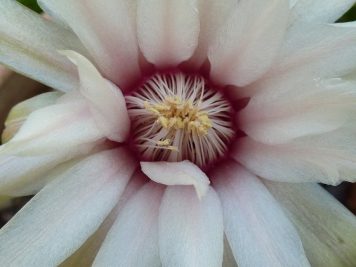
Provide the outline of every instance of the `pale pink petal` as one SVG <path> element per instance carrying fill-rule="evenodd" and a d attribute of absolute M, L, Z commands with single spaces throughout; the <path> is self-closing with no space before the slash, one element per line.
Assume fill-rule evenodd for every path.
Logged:
<path fill-rule="evenodd" d="M 125 267 L 129 266 L 142 267 L 151 266 L 149 267 L 161 266 L 159 257 L 158 238 L 158 217 L 161 198 L 163 194 L 164 187 L 155 183 L 151 182 L 140 189 L 137 194 L 132 197 L 125 206 L 109 232 L 94 262 L 93 266 L 120 266 Z"/>
<path fill-rule="evenodd" d="M 120 89 L 104 78 L 100 74 L 88 59 L 73 51 L 62 51 L 78 68 L 80 83 L 80 93 L 88 100 L 91 111 L 98 126 L 110 140 L 122 142 L 127 138 L 130 128 L 130 122 L 124 97 Z"/>
<path fill-rule="evenodd" d="M 138 0 L 137 15 L 139 45 L 144 55 L 148 61 L 160 67 L 174 66 L 191 57 L 198 43 L 199 33 L 199 23 L 198 0 L 173 0 L 169 1 L 161 0 Z"/>
<path fill-rule="evenodd" d="M 356 154 L 354 137 L 356 131 L 347 131 L 341 128 L 341 130 L 322 135 L 301 138 L 287 144 L 275 145 L 268 145 L 253 141 L 249 138 L 242 138 L 237 141 L 232 152 L 232 157 L 257 175 L 264 178 L 277 181 L 294 182 L 320 182 L 328 184 L 337 184 L 344 180 L 352 182 L 355 182 L 356 165 L 354 160 Z"/>
<path fill-rule="evenodd" d="M 99 1 L 95 0 L 79 0 L 75 1 L 67 0 L 40 0 L 39 3 L 49 10 L 72 28 L 92 55 L 104 76 L 120 86 L 126 86 L 131 83 L 140 73 L 138 62 L 138 47 L 137 43 L 134 11 L 130 10 L 131 6 L 128 1 L 120 0 Z"/>
<path fill-rule="evenodd" d="M 136 194 L 137 192 L 148 179 L 140 172 L 136 172 L 130 180 L 121 197 L 119 201 L 107 217 L 103 222 L 100 227 L 79 249 L 70 257 L 64 262 L 59 267 L 92 266 L 96 256 L 103 242 L 112 226 L 125 205 L 132 195 Z"/>
<path fill-rule="evenodd" d="M 214 190 L 210 187 L 206 195 L 201 199 L 198 198 L 193 188 L 181 186 L 169 186 L 166 190 L 161 204 L 159 220 L 159 238 L 160 254 L 163 266 L 171 267 L 180 266 L 201 266 L 208 267 L 221 266 L 223 258 L 223 223 L 221 207 L 219 199 Z"/>
<path fill-rule="evenodd" d="M 239 267 L 280 266 L 310 266 L 304 252 L 303 247 L 296 230 L 283 212 L 281 207 L 258 178 L 248 172 L 239 165 L 229 162 L 214 171 L 213 180 L 222 202 L 224 217 L 224 227 L 226 235 L 236 260 Z"/>
<path fill-rule="evenodd" d="M 267 186 L 272 193 L 282 204 L 285 210 L 295 225 L 300 235 L 307 255 L 313 267 L 314 266 L 353 267 L 356 261 L 356 241 L 355 237 L 356 229 L 356 217 L 333 197 L 318 185 L 314 184 L 296 184 L 269 182 L 265 182 Z"/>
<path fill-rule="evenodd" d="M 334 22 L 340 18 L 346 11 L 352 7 L 356 0 L 327 0 L 329 1 L 321 0 L 297 0 L 292 10 L 292 22 L 294 26 L 298 25 L 298 22 L 302 21 L 314 23 L 330 23 Z"/>
<path fill-rule="evenodd" d="M 198 167 L 194 164 L 189 161 L 185 160 L 180 162 L 141 162 L 141 167 L 143 172 L 152 180 L 158 183 L 166 185 L 193 185 L 199 198 L 201 198 L 208 192 L 210 183 L 209 179 L 203 171 Z"/>
<path fill-rule="evenodd" d="M 207 60 L 208 54 L 208 49 L 217 36 L 219 30 L 224 23 L 232 12 L 236 7 L 238 0 L 222 0 L 218 1 L 214 0 L 199 0 L 199 6 L 200 28 L 198 46 L 193 56 L 189 61 L 190 64 L 198 68 Z"/>
<path fill-rule="evenodd" d="M 0 252 L 1 264 L 5 266 L 56 266 L 72 253 L 94 232 L 116 204 L 128 181 L 135 167 L 133 159 L 128 157 L 121 149 L 104 152 L 89 158 L 48 185 L 39 193 L 4 227 L 0 231 Z"/>
<path fill-rule="evenodd" d="M 285 143 L 293 139 L 303 136 L 319 134 L 337 129 L 348 123 L 353 123 L 353 114 L 355 110 L 356 93 L 355 89 L 356 83 L 339 79 L 332 79 L 319 81 L 303 77 L 304 81 L 299 80 L 289 85 L 288 88 L 282 87 L 277 83 L 274 88 L 270 87 L 255 93 L 244 110 L 238 113 L 239 125 L 251 138 L 266 144 L 278 144 Z"/>
<path fill-rule="evenodd" d="M 240 86 L 244 86 L 256 80 L 264 74 L 271 66 L 280 48 L 285 34 L 289 12 L 288 2 L 284 0 L 268 0 L 264 1 L 256 0 L 241 0 L 229 19 L 220 31 L 216 40 L 212 45 L 209 51 L 209 57 L 211 64 L 211 71 L 212 79 L 217 82 L 224 85 L 231 84 Z"/>
<path fill-rule="evenodd" d="M 0 62 L 15 70 L 56 89 L 64 91 L 68 91 L 77 87 L 78 83 L 77 75 L 73 66 L 61 55 L 57 53 L 57 49 L 72 49 L 85 54 L 83 46 L 75 35 L 71 32 L 43 18 L 34 12 L 24 7 L 15 1 L 9 0 L 2 0 L 0 7 L 0 37 L 1 41 L 0 48 Z"/>

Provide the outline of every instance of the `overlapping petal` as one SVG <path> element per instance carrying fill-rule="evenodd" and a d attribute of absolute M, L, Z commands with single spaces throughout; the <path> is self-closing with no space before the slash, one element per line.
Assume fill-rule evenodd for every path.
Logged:
<path fill-rule="evenodd" d="M 189 161 L 185 160 L 180 162 L 141 162 L 141 167 L 143 172 L 152 180 L 158 183 L 166 185 L 191 185 L 195 188 L 198 198 L 202 198 L 208 192 L 210 183 L 209 179 L 203 171 L 197 166 Z"/>
<path fill-rule="evenodd" d="M 73 100 L 69 102 L 65 101 L 39 109 L 31 113 L 26 119 L 20 129 L 11 140 L 0 147 L 0 190 L 3 194 L 12 195 L 25 195 L 37 192 L 51 177 L 46 175 L 53 168 L 62 163 L 88 153 L 100 142 L 104 139 L 104 134 L 98 129 L 96 124 L 92 117 L 85 101 L 79 99 Z M 15 113 L 25 111 L 27 104 L 21 104 L 14 111 Z M 30 100 L 31 103 L 41 99 L 45 96 L 40 96 L 35 99 Z"/>
<path fill-rule="evenodd" d="M 16 156 L 14 155 L 0 156 L 0 193 L 4 195 L 13 196 L 24 196 L 36 194 L 41 189 L 59 173 L 65 168 L 76 162 L 77 158 L 88 153 L 92 149 L 93 145 L 89 145 L 87 146 L 80 146 L 75 149 L 62 151 L 60 152 L 49 154 L 33 156 Z"/>
<path fill-rule="evenodd" d="M 297 79 L 301 77 L 319 79 L 337 77 L 341 77 L 353 71 L 356 67 L 356 63 L 352 60 L 356 54 L 355 41 L 356 43 L 356 27 L 342 27 L 343 24 L 314 24 L 304 23 L 303 26 L 290 30 L 286 36 L 283 46 L 279 54 L 278 59 L 269 73 L 265 78 L 259 82 L 262 83 L 271 78 L 277 81 L 279 80 L 291 83 L 294 80 L 288 80 L 288 78 Z"/>
<path fill-rule="evenodd" d="M 295 182 L 319 182 L 336 185 L 342 181 L 346 181 L 355 182 L 355 175 L 356 171 L 355 160 L 355 131 L 348 129 L 342 129 L 325 134 L 301 138 L 287 144 L 275 145 L 268 145 L 257 142 L 249 138 L 242 138 L 236 143 L 232 153 L 232 157 L 257 175 L 261 177 L 276 181 Z"/>
<path fill-rule="evenodd" d="M 214 190 L 210 187 L 206 195 L 201 199 L 198 198 L 193 188 L 181 186 L 169 186 L 166 190 L 162 200 L 159 219 L 159 240 L 160 254 L 163 266 L 171 267 L 180 266 L 184 267 L 203 266 L 210 267 L 221 266 L 223 258 L 223 222 L 220 202 L 217 195 Z"/>
<path fill-rule="evenodd" d="M 62 49 L 72 49 L 86 55 L 85 50 L 76 36 L 70 31 L 59 26 L 52 22 L 47 20 L 16 2 L 11 0 L 2 0 L 0 7 L 1 16 L 0 19 L 0 61 L 15 70 L 39 81 L 58 90 L 67 91 L 71 90 L 77 87 L 78 83 L 77 75 L 74 68 L 67 59 L 58 53 L 57 50 Z"/>
<path fill-rule="evenodd" d="M 38 110 L 30 114 L 28 118 L 15 136 L 7 143 L 0 147 L 0 155 L 13 155 L 30 156 L 48 154 L 54 153 L 54 151 L 69 150 L 77 145 L 94 142 L 104 137 L 103 133 L 99 130 L 91 115 L 86 102 L 81 100 L 66 103 L 62 103 L 49 106 Z"/>
<path fill-rule="evenodd" d="M 119 201 L 107 217 L 103 222 L 99 228 L 78 250 L 64 262 L 59 266 L 62 267 L 85 266 L 92 266 L 96 256 L 106 237 L 109 231 L 129 199 L 138 192 L 138 191 L 147 180 L 147 178 L 140 172 L 134 172 L 136 173 L 132 176 Z"/>
<path fill-rule="evenodd" d="M 50 266 L 57 265 L 77 249 L 99 226 L 117 202 L 135 168 L 134 161 L 122 150 L 111 150 L 88 158 L 63 174 L 47 186 L 30 201 L 0 232 L 0 253 L 1 263 L 6 266 Z"/>
<path fill-rule="evenodd" d="M 214 0 L 199 0 L 199 7 L 200 29 L 199 36 L 198 45 L 194 53 L 193 57 L 189 60 L 190 66 L 199 67 L 207 60 L 208 53 L 208 49 L 218 35 L 219 31 L 223 25 L 227 20 L 229 16 L 235 9 L 238 1 L 234 0 L 222 0 L 218 1 Z"/>
<path fill-rule="evenodd" d="M 259 179 L 236 164 L 230 162 L 213 171 L 213 176 L 216 189 L 222 202 L 224 217 L 224 227 L 227 238 L 230 244 L 237 263 L 239 267 L 270 266 L 310 266 L 304 252 L 303 247 L 296 230 L 292 224 L 285 215 L 278 203 Z"/>
<path fill-rule="evenodd" d="M 61 20 L 71 27 L 91 54 L 104 76 L 120 86 L 124 87 L 132 83 L 135 78 L 139 75 L 138 50 L 137 40 L 135 32 L 136 28 L 133 6 L 128 1 L 120 0 L 99 1 L 93 0 L 86 1 L 82 0 L 77 1 L 63 0 L 59 1 L 55 0 L 40 0 L 39 3 Z M 62 49 L 71 49 L 69 46 Z"/>
<path fill-rule="evenodd" d="M 199 32 L 199 23 L 198 0 L 173 0 L 169 1 L 161 0 L 138 0 L 137 14 L 138 32 L 138 36 L 140 48 L 147 60 L 159 67 L 175 66 L 192 56 L 198 44 Z"/>
<path fill-rule="evenodd" d="M 356 99 L 356 83 L 350 81 L 339 79 L 319 80 L 304 78 L 289 84 L 288 88 L 275 85 L 275 87 L 266 89 L 256 92 L 249 102 L 246 108 L 238 113 L 239 125 L 251 138 L 266 144 L 278 144 L 285 143 L 293 139 L 304 136 L 319 134 L 332 131 L 346 125 L 352 125 L 354 116 L 356 109 L 355 105 Z"/>
<path fill-rule="evenodd" d="M 47 106 L 55 104 L 58 99 L 62 94 L 59 92 L 50 92 L 41 94 L 19 103 L 12 108 L 5 122 L 5 128 L 2 134 L 2 143 L 8 142 L 18 131 L 24 123 L 28 117 L 30 113 Z"/>
<path fill-rule="evenodd" d="M 151 182 L 140 189 L 138 193 L 131 198 L 125 206 L 109 232 L 96 258 L 93 266 L 120 266 L 124 267 L 128 266 L 143 267 L 148 266 L 157 267 L 161 266 L 159 257 L 158 236 L 158 218 L 160 203 L 164 190 L 164 186 Z"/>
<path fill-rule="evenodd" d="M 282 44 L 282 42 L 287 26 L 287 22 L 289 15 L 289 9 L 288 2 L 284 0 L 270 0 L 266 1 L 252 0 L 242 0 L 227 21 L 219 33 L 216 40 L 212 45 L 209 51 L 209 59 L 211 63 L 211 75 L 214 81 L 224 85 L 233 85 L 244 86 L 260 78 L 271 66 Z"/>
<path fill-rule="evenodd" d="M 130 123 L 125 101 L 124 97 L 120 89 L 109 81 L 102 77 L 100 73 L 96 69 L 90 62 L 90 61 L 81 55 L 73 51 L 62 51 L 61 53 L 65 54 L 73 63 L 77 65 L 80 79 L 80 86 L 79 91 L 87 101 L 94 119 L 97 124 L 99 129 L 111 140 L 121 142 L 125 141 L 129 133 L 130 127 Z"/>
<path fill-rule="evenodd" d="M 354 24 L 345 23 L 333 24 L 314 24 L 304 23 L 303 27 L 299 27 L 288 31 L 276 61 L 266 75 L 254 83 L 243 88 L 234 88 L 229 92 L 236 97 L 252 97 L 259 92 L 263 91 L 265 95 L 286 92 L 293 92 L 296 94 L 305 92 L 310 85 L 307 84 L 313 80 L 317 82 L 337 77 L 343 77 L 352 73 L 356 68 L 356 64 L 353 58 L 356 57 L 356 28 Z"/>

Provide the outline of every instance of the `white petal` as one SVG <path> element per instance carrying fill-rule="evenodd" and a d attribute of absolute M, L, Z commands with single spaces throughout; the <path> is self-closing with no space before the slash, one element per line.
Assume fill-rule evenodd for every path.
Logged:
<path fill-rule="evenodd" d="M 266 182 L 266 184 L 275 197 L 280 201 L 299 232 L 307 254 L 312 266 L 354 267 L 356 260 L 356 241 L 355 237 L 356 231 L 356 220 L 355 216 L 328 193 L 318 185 L 314 184 L 294 184 L 284 183 Z"/>
<path fill-rule="evenodd" d="M 169 1 L 161 0 L 138 0 L 138 5 L 137 16 L 139 45 L 144 55 L 148 61 L 160 67 L 174 66 L 191 57 L 198 43 L 199 31 L 199 25 L 198 0 L 173 0 Z"/>
<path fill-rule="evenodd" d="M 98 143 L 103 141 L 103 134 L 98 130 L 96 125 L 91 116 L 86 104 L 77 100 L 66 103 L 52 105 L 38 110 L 31 113 L 17 134 L 7 143 L 0 147 L 0 192 L 9 195 L 19 195 L 35 193 L 39 189 L 48 181 L 45 174 L 51 169 L 55 167 L 59 164 L 90 152 Z"/>
<path fill-rule="evenodd" d="M 7 266 L 56 266 L 80 246 L 100 225 L 118 200 L 135 167 L 134 161 L 121 150 L 112 150 L 89 158 L 47 186 L 28 203 L 0 232 L 0 256 L 2 265 Z"/>
<path fill-rule="evenodd" d="M 292 182 L 318 182 L 335 185 L 343 181 L 355 182 L 356 166 L 354 159 L 356 155 L 354 138 L 355 131 L 342 130 L 326 134 L 309 137 L 301 138 L 289 143 L 280 145 L 268 145 L 256 142 L 248 138 L 242 138 L 237 141 L 232 152 L 232 157 L 257 175 L 264 178 L 277 181 Z"/>
<path fill-rule="evenodd" d="M 100 132 L 90 114 L 85 102 L 81 101 L 75 101 L 69 103 L 52 105 L 38 110 L 34 112 L 30 115 L 17 134 L 7 143 L 0 147 L 0 155 L 14 155 L 31 156 L 51 153 L 63 150 L 83 144 L 94 142 L 104 137 L 103 134 Z"/>
<path fill-rule="evenodd" d="M 143 172 L 152 180 L 158 183 L 166 185 L 193 185 L 200 200 L 208 191 L 210 182 L 209 179 L 202 170 L 194 164 L 186 160 L 179 162 L 141 162 L 141 167 Z"/>
<path fill-rule="evenodd" d="M 102 244 L 113 224 L 131 196 L 137 193 L 137 192 L 148 179 L 140 172 L 136 172 L 130 180 L 130 181 L 122 195 L 119 201 L 101 225 L 99 229 L 70 257 L 64 262 L 59 267 L 89 266 L 93 266 L 92 265 L 98 252 L 102 245 Z"/>
<path fill-rule="evenodd" d="M 293 9 L 292 10 L 292 23 L 297 24 L 301 21 L 317 23 L 330 23 L 334 22 L 340 18 L 346 11 L 352 7 L 356 0 L 327 0 L 329 1 L 321 0 L 298 0 Z"/>
<path fill-rule="evenodd" d="M 300 240 L 296 230 L 287 218 L 279 205 L 260 180 L 255 176 L 249 173 L 237 164 L 229 162 L 216 170 L 213 175 L 217 190 L 221 199 L 223 208 L 225 232 L 236 260 L 239 267 L 280 266 L 294 266 L 298 267 L 305 266 L 310 266 L 306 257 Z"/>
<path fill-rule="evenodd" d="M 19 196 L 32 195 L 36 193 L 53 178 L 53 173 L 57 173 L 63 169 L 63 168 L 76 162 L 76 160 L 69 160 L 80 155 L 84 154 L 84 150 L 89 150 L 90 148 L 84 148 L 76 147 L 76 150 L 70 149 L 66 151 L 59 152 L 46 155 L 22 157 L 20 156 L 0 156 L 0 193 L 5 195 L 14 196 Z M 59 164 L 66 162 L 63 166 Z"/>
<path fill-rule="evenodd" d="M 353 58 L 356 57 L 356 28 L 352 23 L 326 24 L 322 25 L 316 24 L 304 23 L 302 27 L 290 30 L 286 36 L 285 41 L 277 59 L 273 65 L 272 69 L 259 80 L 252 84 L 243 88 L 235 88 L 229 92 L 236 98 L 255 96 L 260 93 L 260 100 L 263 96 L 273 97 L 284 95 L 288 97 L 298 96 L 300 94 L 304 95 L 308 93 L 310 87 L 315 91 L 315 86 L 311 82 L 317 83 L 320 88 L 322 82 L 331 78 L 338 77 L 342 77 L 352 74 L 356 68 L 356 64 Z"/>
<path fill-rule="evenodd" d="M 213 79 L 220 84 L 231 84 L 240 86 L 244 86 L 256 80 L 270 68 L 280 48 L 285 32 L 289 15 L 289 11 L 288 2 L 284 0 L 268 0 L 264 1 L 256 0 L 241 0 L 236 9 L 223 27 L 215 42 L 212 45 L 209 52 L 209 57 L 211 64 L 211 74 Z"/>
<path fill-rule="evenodd" d="M 119 0 L 100 1 L 92 0 L 77 0 L 79 1 L 63 0 L 59 1 L 55 0 L 41 0 L 38 2 L 68 24 L 79 37 L 83 43 L 92 55 L 104 76 L 120 86 L 126 86 L 131 83 L 139 75 L 138 56 L 138 48 L 135 30 L 135 19 L 133 15 L 133 11 L 129 9 L 129 1 Z"/>
<path fill-rule="evenodd" d="M 288 88 L 282 87 L 277 83 L 274 88 L 270 87 L 255 93 L 249 102 L 247 107 L 238 113 L 239 121 L 239 126 L 252 138 L 263 143 L 272 144 L 276 144 L 285 143 L 298 137 L 329 132 L 338 128 L 345 124 L 349 121 L 353 121 L 353 114 L 355 110 L 356 93 L 355 88 L 356 83 L 339 79 L 319 80 L 308 79 L 310 77 L 303 77 L 305 81 L 297 81 L 289 85 Z"/>
<path fill-rule="evenodd" d="M 56 89 L 64 91 L 68 91 L 77 87 L 78 83 L 77 75 L 73 66 L 61 55 L 56 52 L 60 49 L 72 49 L 85 54 L 85 52 L 80 42 L 74 34 L 24 7 L 15 1 L 9 0 L 2 0 L 0 7 L 0 40 L 0 62 L 15 70 Z"/>
<path fill-rule="evenodd" d="M 199 67 L 207 60 L 208 54 L 208 49 L 211 44 L 215 39 L 219 31 L 220 27 L 224 24 L 231 13 L 235 8 L 237 4 L 237 0 L 222 0 L 218 1 L 214 0 L 199 0 L 200 31 L 199 36 L 198 46 L 193 56 L 189 62 L 195 66 Z"/>
<path fill-rule="evenodd" d="M 338 24 L 326 25 L 304 23 L 301 27 L 290 30 L 287 35 L 283 46 L 273 68 L 266 78 L 268 79 L 272 78 L 276 80 L 286 79 L 286 75 L 294 79 L 301 77 L 312 77 L 316 79 L 322 79 L 326 77 L 339 77 L 353 71 L 356 67 L 356 63 L 353 59 L 356 55 L 356 49 L 355 45 L 356 39 L 356 27 L 340 27 Z M 261 84 L 265 82 L 261 80 Z"/>
<path fill-rule="evenodd" d="M 73 63 L 77 65 L 80 79 L 80 92 L 89 102 L 90 107 L 95 120 L 99 127 L 110 140 L 122 142 L 126 139 L 130 129 L 130 122 L 124 97 L 120 89 L 100 75 L 100 74 L 88 59 L 73 51 L 62 51 Z"/>
<path fill-rule="evenodd" d="M 49 93 L 44 93 L 31 98 L 19 103 L 12 108 L 5 122 L 5 128 L 2 134 L 2 143 L 6 143 L 16 134 L 30 114 L 31 113 L 41 108 L 51 105 L 53 105 L 62 94 L 59 92 L 47 92 Z"/>
<path fill-rule="evenodd" d="M 290 8 L 293 8 L 295 5 L 299 0 L 289 0 L 289 4 Z"/>
<path fill-rule="evenodd" d="M 129 266 L 142 267 L 150 266 L 151 267 L 160 266 L 158 242 L 158 217 L 160 202 L 163 192 L 164 187 L 160 185 L 151 182 L 146 185 L 134 196 L 130 199 L 119 215 L 112 228 L 109 232 L 95 260 L 93 266 L 120 266 L 125 267 Z"/>
<path fill-rule="evenodd" d="M 217 195 L 211 187 L 201 201 L 196 195 L 193 188 L 178 186 L 171 186 L 166 189 L 160 210 L 159 225 L 159 238 L 160 254 L 163 266 L 172 267 L 178 266 L 191 267 L 199 266 L 210 267 L 221 266 L 223 258 L 223 224 L 221 206 Z"/>

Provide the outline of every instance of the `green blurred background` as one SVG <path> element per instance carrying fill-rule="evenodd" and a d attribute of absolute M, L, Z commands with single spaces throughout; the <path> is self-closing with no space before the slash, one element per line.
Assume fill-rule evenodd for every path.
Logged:
<path fill-rule="evenodd" d="M 41 10 L 39 6 L 37 4 L 37 0 L 19 0 L 17 1 L 27 6 L 37 12 L 41 12 Z"/>

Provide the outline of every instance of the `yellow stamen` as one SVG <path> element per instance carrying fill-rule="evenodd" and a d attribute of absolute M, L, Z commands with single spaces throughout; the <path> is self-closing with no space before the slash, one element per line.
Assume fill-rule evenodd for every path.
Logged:
<path fill-rule="evenodd" d="M 167 97 L 162 103 L 156 104 L 151 104 L 147 102 L 144 103 L 144 108 L 150 112 L 157 116 L 157 122 L 160 123 L 163 128 L 170 130 L 185 130 L 189 132 L 194 132 L 201 136 L 206 135 L 209 129 L 213 127 L 211 121 L 206 113 L 201 111 L 190 102 L 192 101 L 184 101 L 177 97 Z"/>
<path fill-rule="evenodd" d="M 171 145 L 171 140 L 169 139 L 164 139 L 166 140 L 158 141 L 156 142 L 158 146 L 165 147 L 167 149 L 178 152 L 178 148 L 174 146 Z"/>

